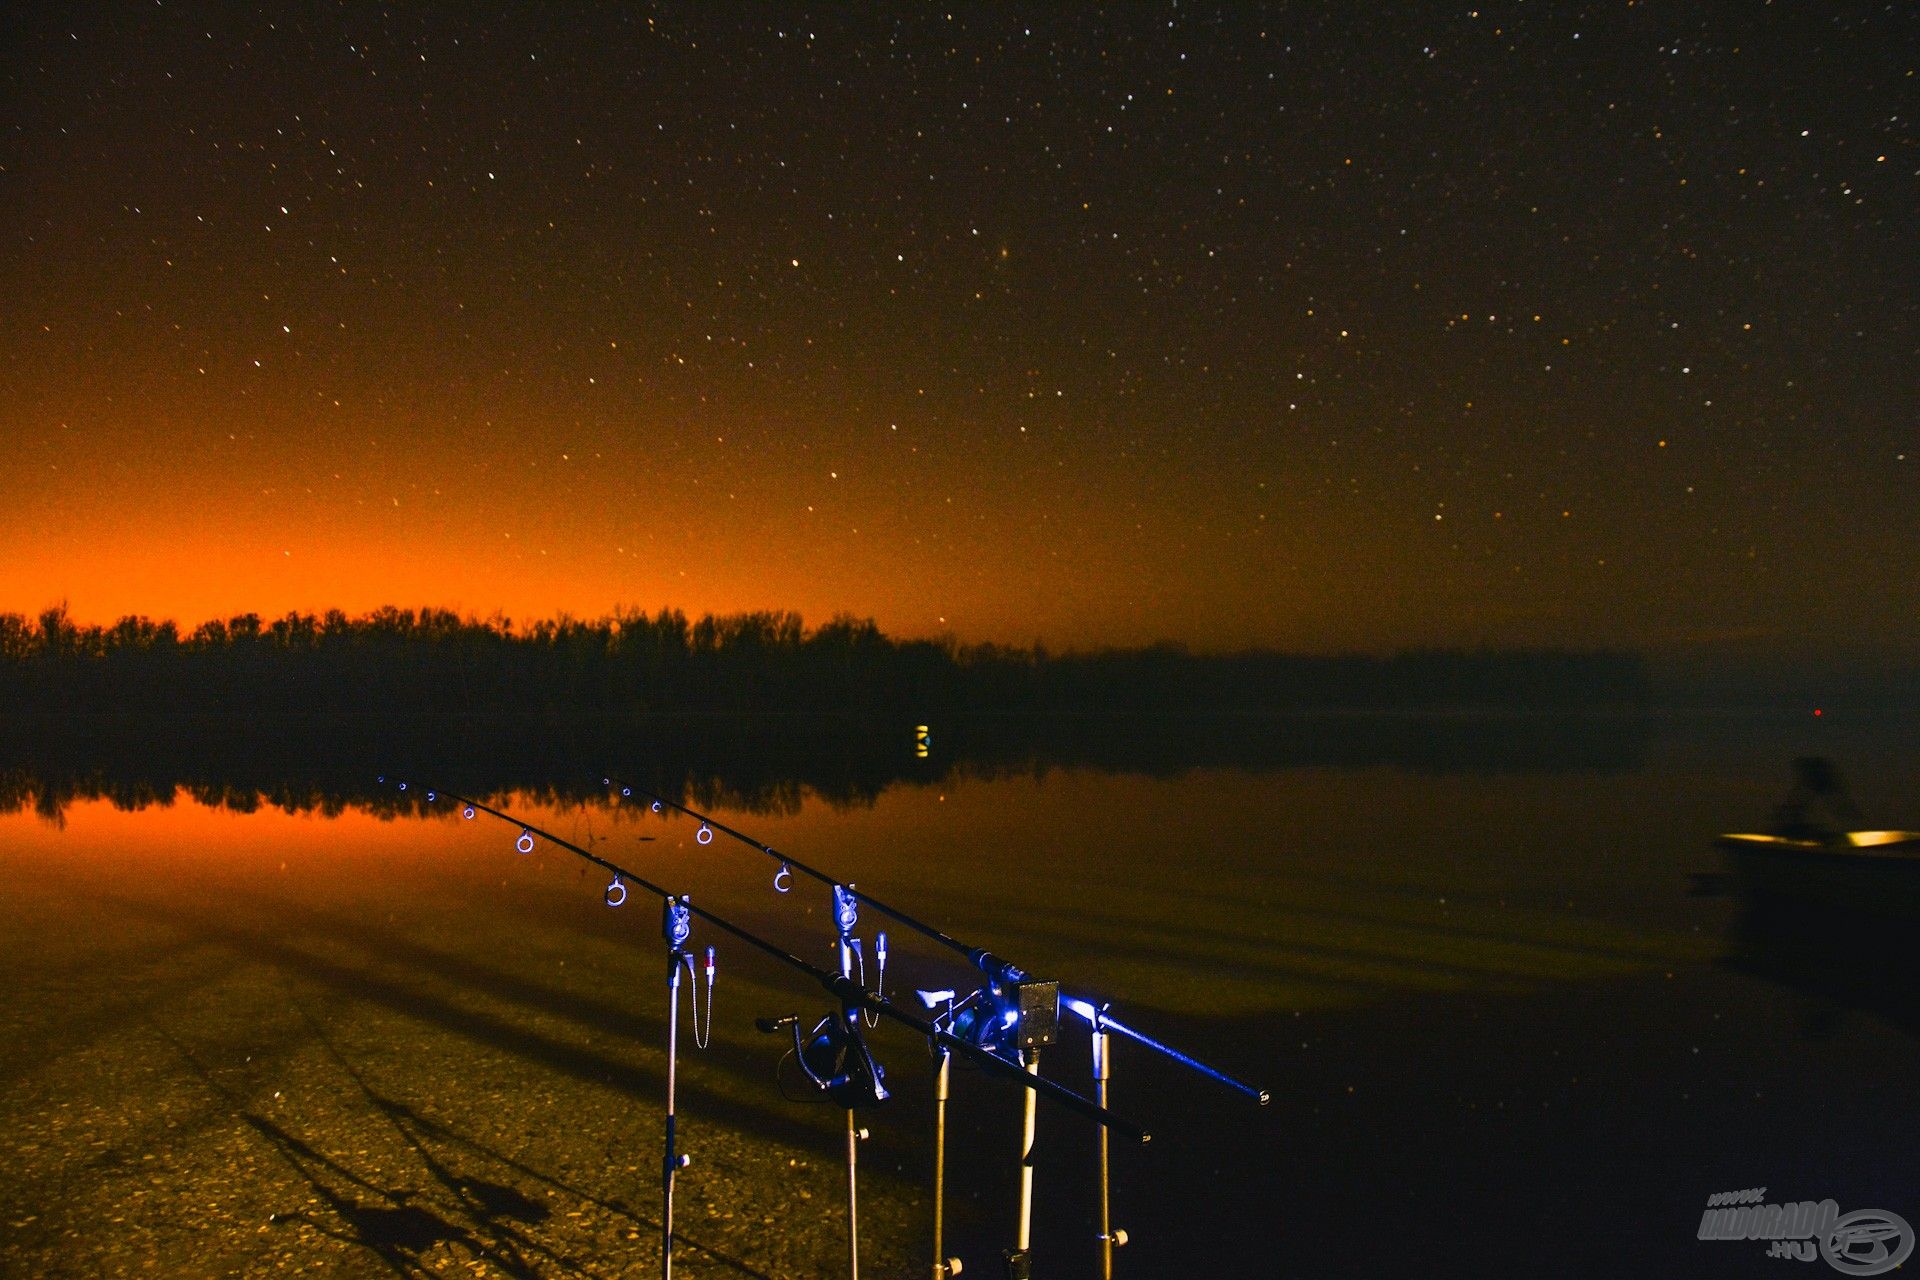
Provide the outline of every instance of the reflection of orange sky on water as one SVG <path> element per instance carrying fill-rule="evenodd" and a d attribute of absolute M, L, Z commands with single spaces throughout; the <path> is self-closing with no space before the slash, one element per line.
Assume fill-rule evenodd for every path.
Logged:
<path fill-rule="evenodd" d="M 65 806 L 57 825 L 28 810 L 0 816 L 0 846 L 42 848 L 53 852 L 63 847 L 109 847 L 126 854 L 276 858 L 316 853 L 387 858 L 410 851 L 480 849 L 511 843 L 513 830 L 497 820 L 478 818 L 471 827 L 461 824 L 450 809 L 437 820 L 411 815 L 385 817 L 353 805 L 332 816 L 317 809 L 293 813 L 265 802 L 252 812 L 203 803 L 183 793 L 170 802 L 128 811 L 105 799 L 74 800 Z M 533 805 L 512 794 L 494 803 L 566 839 L 581 836 L 582 809 Z M 593 820 L 602 834 L 609 828 L 609 815 L 597 813 Z M 623 815 L 617 824 L 624 829 L 641 821 L 641 815 Z"/>
<path fill-rule="evenodd" d="M 413 812 L 383 816 L 355 803 L 332 815 L 319 809 L 291 812 L 265 801 L 251 811 L 206 804 L 182 791 L 170 801 L 128 810 L 105 798 L 67 801 L 56 824 L 27 809 L 0 815 L 0 844 L 16 848 L 106 844 L 126 852 L 194 852 L 263 856 L 322 850 L 330 854 L 357 851 L 387 855 L 424 846 L 489 848 L 513 842 L 512 826 L 480 814 L 470 826 L 459 821 L 457 806 L 442 797 L 436 817 Z M 915 827 L 920 802 L 944 803 L 952 787 L 892 789 L 871 808 L 835 809 L 809 794 L 798 813 L 769 814 L 714 807 L 711 816 L 751 835 L 778 835 L 783 843 L 796 837 L 815 846 L 799 857 L 831 860 L 828 851 L 852 834 L 858 842 L 904 840 Z M 655 815 L 636 807 L 541 803 L 517 792 L 487 797 L 485 802 L 558 837 L 581 843 L 609 838 L 628 851 L 644 836 L 664 850 L 694 847 L 698 822 L 676 814 Z M 760 855 L 722 838 L 697 850 L 700 861 L 714 863 L 736 856 L 756 869 L 769 863 Z M 1004 812 L 1009 797 L 1002 795 L 985 813 Z"/>
<path fill-rule="evenodd" d="M 484 815 L 463 823 L 455 806 L 443 798 L 436 818 L 416 813 L 383 816 L 353 804 L 333 815 L 316 809 L 295 813 L 265 802 L 251 812 L 202 802 L 182 792 L 171 801 L 128 810 L 106 799 L 77 799 L 66 804 L 57 823 L 26 809 L 0 816 L 0 853 L 102 857 L 181 868 L 234 867 L 248 872 L 287 864 L 337 870 L 342 862 L 399 869 L 428 862 L 443 869 L 448 859 L 480 878 L 525 865 L 578 874 L 581 865 L 571 855 L 540 840 L 531 859 L 514 856 L 515 827 Z M 646 876 L 669 881 L 672 888 L 759 884 L 773 869 L 763 857 L 721 838 L 705 846 L 696 842 L 697 823 L 679 816 L 659 817 L 637 809 L 538 803 L 517 792 L 487 802 L 556 837 L 591 847 L 597 854 Z M 833 855 L 819 851 L 843 842 L 850 826 L 847 816 L 811 799 L 797 815 L 775 816 L 716 811 L 714 818 L 807 850 L 801 857 L 831 866 Z M 858 847 L 897 834 L 887 827 L 862 834 L 858 819 L 851 824 Z"/>
<path fill-rule="evenodd" d="M 1222 875 L 1235 866 L 1267 873 L 1277 855 L 1296 871 L 1333 865 L 1349 875 L 1368 869 L 1395 880 L 1414 874 L 1409 866 L 1383 870 L 1355 857 L 1419 830 L 1423 844 L 1455 853 L 1518 844 L 1535 816 L 1509 795 L 1510 815 L 1483 815 L 1469 832 L 1447 822 L 1442 799 L 1484 789 L 1457 781 L 1405 777 L 1389 788 L 1365 772 L 1301 770 L 1279 776 L 1210 770 L 1172 788 L 1140 777 L 1058 769 L 1041 777 L 955 779 L 890 787 L 871 804 L 835 808 L 809 791 L 793 812 L 752 812 L 691 798 L 719 821 L 833 875 L 875 878 L 872 889 L 886 897 L 889 885 L 936 884 L 959 890 L 972 880 L 986 887 L 1044 861 L 1066 882 L 1130 881 L 1146 892 L 1173 875 Z M 105 799 L 76 799 L 65 806 L 59 827 L 28 810 L 0 816 L 0 849 L 110 849 L 122 854 L 250 863 L 305 855 L 392 860 L 429 854 L 513 859 L 514 827 L 485 815 L 462 823 L 455 804 L 442 795 L 439 815 L 377 814 L 354 802 L 332 816 L 318 809 L 292 813 L 264 800 L 252 812 L 202 803 L 182 789 L 170 802 L 128 811 Z M 700 846 L 693 818 L 647 813 L 638 800 L 622 806 L 547 803 L 515 791 L 485 798 L 496 808 L 675 888 L 690 877 L 758 887 L 775 867 L 766 857 L 723 836 Z M 1616 783 L 1562 779 L 1555 791 L 1604 789 Z M 573 857 L 542 842 L 539 857 L 570 866 Z"/>
<path fill-rule="evenodd" d="M 1209 770 L 1171 781 L 1077 771 L 890 788 L 871 808 L 834 809 L 812 797 L 794 814 L 714 812 L 714 816 L 967 941 L 1143 1010 L 1192 1008 L 1197 990 L 1221 1014 L 1294 1009 L 1408 990 L 1502 989 L 1636 972 L 1692 955 L 1701 941 L 1678 933 L 1640 898 L 1672 876 L 1670 847 L 1641 863 L 1621 855 L 1660 782 L 1585 775 L 1519 781 L 1413 777 L 1390 770 L 1302 771 L 1274 776 Z M 180 919 L 217 931 L 265 912 L 271 931 L 369 921 L 415 943 L 462 947 L 510 935 L 557 966 L 586 946 L 658 943 L 659 906 L 636 884 L 619 912 L 601 906 L 609 874 L 547 844 L 516 857 L 513 826 L 489 818 L 384 819 L 357 808 L 336 816 L 213 809 L 183 796 L 172 805 L 126 813 L 101 800 L 72 804 L 63 830 L 26 811 L 0 818 L 0 854 L 25 912 L 33 901 L 81 903 L 87 929 L 113 932 L 122 913 Z M 832 934 L 827 890 L 796 875 L 789 896 L 775 894 L 771 861 L 720 836 L 701 846 L 693 820 L 539 804 L 511 794 L 498 805 L 812 961 L 825 963 Z M 891 932 L 894 980 L 910 986 L 950 981 L 958 958 L 869 908 L 858 933 Z M 714 926 L 697 925 L 695 945 L 719 945 L 724 963 L 772 981 L 776 971 Z M 1543 850 L 1546 815 L 1571 809 L 1606 817 Z M 1458 821 L 1463 811 L 1483 815 L 1469 830 Z"/>
<path fill-rule="evenodd" d="M 224 860 L 280 859 L 324 850 L 328 855 L 355 854 L 386 857 L 399 850 L 441 841 L 435 825 L 384 821 L 362 810 L 350 809 L 333 818 L 319 812 L 291 813 L 268 805 L 249 813 L 203 804 L 183 794 L 171 803 L 127 811 L 106 800 L 78 800 L 66 805 L 58 827 L 30 811 L 0 816 L 0 846 L 59 852 L 62 848 L 101 847 L 131 856 L 166 855 L 186 860 L 212 854 Z"/>
<path fill-rule="evenodd" d="M 28 810 L 0 816 L 0 853 L 36 861 L 36 870 L 79 869 L 111 876 L 118 868 L 154 881 L 240 886 L 262 875 L 293 874 L 298 891 L 353 898 L 441 891 L 484 897 L 506 879 L 532 887 L 558 904 L 593 905 L 608 874 L 541 840 L 530 857 L 516 856 L 514 826 L 483 815 L 467 823 L 443 796 L 440 816 L 378 815 L 354 804 L 331 816 L 318 810 L 291 813 L 266 802 L 250 812 L 200 802 L 182 790 L 171 802 L 128 811 L 103 798 L 67 803 L 57 825 Z M 809 793 L 793 813 L 750 812 L 713 805 L 710 816 L 829 874 L 838 875 L 931 920 L 940 918 L 944 903 L 1001 895 L 1006 884 L 1027 882 L 1037 862 L 1051 859 L 1057 886 L 1089 887 L 1109 880 L 1145 891 L 1164 873 L 1177 873 L 1193 850 L 1165 797 L 1127 777 L 1073 773 L 985 782 L 950 779 L 933 785 L 892 787 L 871 805 L 837 809 Z M 676 814 L 654 815 L 641 807 L 543 803 L 518 792 L 488 798 L 489 803 L 561 839 L 574 842 L 672 892 L 689 892 L 708 908 L 769 926 L 789 912 L 824 912 L 825 887 L 796 873 L 785 896 L 773 894 L 775 863 L 723 835 L 699 844 L 699 822 Z M 890 927 L 877 912 L 868 912 L 867 930 Z M 637 887 L 632 903 L 652 911 Z"/>

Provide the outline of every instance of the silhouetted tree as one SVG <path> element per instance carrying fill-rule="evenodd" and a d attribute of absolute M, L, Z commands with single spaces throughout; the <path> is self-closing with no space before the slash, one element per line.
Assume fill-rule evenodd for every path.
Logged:
<path fill-rule="evenodd" d="M 502 615 L 479 620 L 444 610 L 383 607 L 361 617 L 291 613 L 268 622 L 252 613 L 202 623 L 183 638 L 174 624 L 130 615 L 107 627 L 76 625 L 61 605 L 30 619 L 0 614 L 0 714 L 87 717 L 246 715 L 289 719 L 463 715 L 622 719 L 653 713 L 810 714 L 922 717 L 960 712 L 1181 714 L 1384 707 L 1554 707 L 1632 704 L 1648 696 L 1644 661 L 1630 653 L 1547 651 L 1419 651 L 1386 656 L 1304 656 L 1261 651 L 1202 656 L 1177 645 L 1054 654 L 1043 649 L 890 638 L 871 620 L 842 614 L 809 631 L 796 613 L 781 611 L 703 616 L 692 623 L 678 610 L 624 611 L 593 621 L 562 615 L 516 628 Z"/>

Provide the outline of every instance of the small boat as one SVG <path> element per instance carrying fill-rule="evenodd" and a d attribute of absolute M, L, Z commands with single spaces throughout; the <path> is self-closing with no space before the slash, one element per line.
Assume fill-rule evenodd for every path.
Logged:
<path fill-rule="evenodd" d="M 1920 831 L 1850 831 L 1817 838 L 1800 838 L 1770 834 L 1727 834 L 1717 838 L 1716 844 L 1724 848 L 1741 850 L 1760 849 L 1776 851 L 1786 849 L 1829 854 L 1890 857 L 1920 852 Z"/>
<path fill-rule="evenodd" d="M 1755 901 L 1786 907 L 1831 908 L 1880 916 L 1920 918 L 1920 831 L 1846 829 L 1820 821 L 1812 814 L 1816 805 L 1843 822 L 1859 819 L 1829 762 L 1817 757 L 1795 761 L 1798 782 L 1792 795 L 1776 809 L 1773 830 L 1763 833 L 1731 833 L 1716 838 L 1715 845 L 1729 855 L 1740 890 Z"/>

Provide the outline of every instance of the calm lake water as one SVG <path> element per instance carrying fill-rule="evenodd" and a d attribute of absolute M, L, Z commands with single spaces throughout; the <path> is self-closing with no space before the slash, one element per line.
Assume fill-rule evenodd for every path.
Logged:
<path fill-rule="evenodd" d="M 1719 870 L 1710 838 L 1763 823 L 1800 753 L 1833 757 L 1871 826 L 1920 827 L 1920 726 L 1909 716 L 1568 722 L 1569 751 L 1536 725 L 1511 751 L 1473 751 L 1496 727 L 1272 722 L 1259 765 L 1047 766 L 906 770 L 868 801 L 827 803 L 805 785 L 759 785 L 749 806 L 695 786 L 721 819 L 1065 986 L 1112 1000 L 1115 1015 L 1273 1093 L 1264 1110 L 1125 1041 L 1116 1045 L 1112 1105 L 1155 1132 L 1152 1144 L 1115 1150 L 1115 1222 L 1130 1233 L 1116 1275 L 1770 1275 L 1765 1243 L 1696 1240 L 1707 1196 L 1744 1188 L 1920 1217 L 1920 1053 L 1912 967 L 1888 962 L 1873 922 L 1785 942 L 1755 928 L 1737 898 L 1690 895 L 1689 876 Z M 0 826 L 0 1133 L 0 1273 L 654 1275 L 665 996 L 655 904 L 604 905 L 605 874 L 548 845 L 520 856 L 509 828 L 354 795 L 293 812 L 211 784 L 152 805 L 75 790 L 36 809 L 32 778 L 16 778 Z M 691 1276 L 844 1275 L 839 1112 L 785 1099 L 775 1083 L 780 1044 L 753 1031 L 754 1016 L 823 1011 L 819 991 L 707 926 L 694 939 L 720 948 L 711 1046 L 695 1048 L 683 1008 L 678 1272 Z M 695 824 L 531 786 L 494 802 L 776 939 L 810 961 L 832 963 L 826 891 L 804 881 L 778 896 L 771 862 L 724 839 L 698 844 Z M 928 1274 L 931 1104 L 929 1054 L 909 1032 L 883 1025 L 872 1037 L 896 1097 L 871 1115 L 862 1157 L 863 1270 L 870 1275 Z M 996 1276 L 1013 1231 L 1020 1096 L 995 1079 L 958 1071 L 950 1120 L 949 1244 L 971 1275 Z M 1036 1276 L 1094 1275 L 1092 1129 L 1043 1102 L 1036 1155 Z M 890 927 L 889 993 L 965 977 L 952 956 Z M 1046 1074 L 1089 1088 L 1085 1028 L 1066 1024 Z M 1397 739 L 1424 744 L 1404 751 L 1342 748 Z"/>

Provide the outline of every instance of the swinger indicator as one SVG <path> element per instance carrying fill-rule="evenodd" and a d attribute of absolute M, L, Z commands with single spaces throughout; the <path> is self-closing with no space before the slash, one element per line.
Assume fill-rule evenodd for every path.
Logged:
<path fill-rule="evenodd" d="M 930 756 L 930 729 L 928 725 L 921 724 L 914 726 L 914 754 L 916 758 L 924 759 Z"/>

